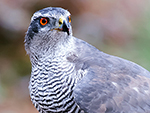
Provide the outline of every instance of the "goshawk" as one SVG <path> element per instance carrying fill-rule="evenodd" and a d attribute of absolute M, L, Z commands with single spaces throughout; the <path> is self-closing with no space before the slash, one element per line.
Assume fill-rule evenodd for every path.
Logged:
<path fill-rule="evenodd" d="M 30 57 L 32 68 L 31 76 L 29 86 L 30 93 L 31 99 L 34 105 L 40 113 L 150 113 L 150 72 L 138 65 L 130 61 L 114 56 L 109 55 L 100 51 L 91 45 L 82 40 L 78 39 L 72 35 L 71 19 L 70 14 L 67 10 L 60 8 L 53 7 L 49 7 L 38 11 L 34 13 L 33 17 L 31 18 L 31 22 L 25 37 L 25 48 Z"/>

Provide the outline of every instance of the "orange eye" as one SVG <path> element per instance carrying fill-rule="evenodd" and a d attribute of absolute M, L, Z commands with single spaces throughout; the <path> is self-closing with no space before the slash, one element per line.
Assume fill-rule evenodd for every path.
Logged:
<path fill-rule="evenodd" d="M 44 17 L 43 16 L 40 20 L 40 24 L 44 26 L 45 25 L 48 23 L 48 19 Z"/>
<path fill-rule="evenodd" d="M 68 18 L 69 23 L 71 23 L 71 17 L 69 15 Z"/>

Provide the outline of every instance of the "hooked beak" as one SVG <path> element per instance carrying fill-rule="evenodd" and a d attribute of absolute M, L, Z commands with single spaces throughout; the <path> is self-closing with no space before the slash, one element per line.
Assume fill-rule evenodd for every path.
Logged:
<path fill-rule="evenodd" d="M 70 36 L 69 27 L 68 23 L 64 20 L 63 19 L 63 23 L 59 28 L 55 28 L 55 30 L 64 31 L 62 32 L 67 32 L 68 36 L 69 34 Z"/>

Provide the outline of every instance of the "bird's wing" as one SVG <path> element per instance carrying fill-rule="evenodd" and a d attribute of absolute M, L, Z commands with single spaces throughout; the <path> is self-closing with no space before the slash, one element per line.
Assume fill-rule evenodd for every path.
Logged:
<path fill-rule="evenodd" d="M 74 62 L 76 66 L 76 70 L 81 72 L 82 75 L 83 73 L 83 78 L 78 82 L 74 90 L 74 94 L 75 100 L 81 108 L 82 109 L 86 110 L 86 112 L 91 113 L 149 113 L 150 111 L 150 74 L 147 70 L 136 64 L 132 62 L 113 56 L 101 52 L 92 46 L 80 40 L 78 40 L 76 44 L 77 44 L 78 57 Z"/>

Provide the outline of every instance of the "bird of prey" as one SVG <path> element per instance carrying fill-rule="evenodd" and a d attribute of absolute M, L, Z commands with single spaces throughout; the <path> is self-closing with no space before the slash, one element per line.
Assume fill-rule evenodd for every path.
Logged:
<path fill-rule="evenodd" d="M 31 22 L 25 37 L 25 48 L 30 57 L 32 68 L 31 76 L 29 84 L 29 88 L 31 100 L 37 110 L 41 113 L 150 113 L 150 72 L 138 65 L 132 62 L 115 56 L 109 55 L 97 49 L 91 45 L 84 41 L 77 38 L 72 35 L 71 14 L 66 10 L 62 8 L 54 7 L 48 7 L 35 12 L 31 19 Z"/>

